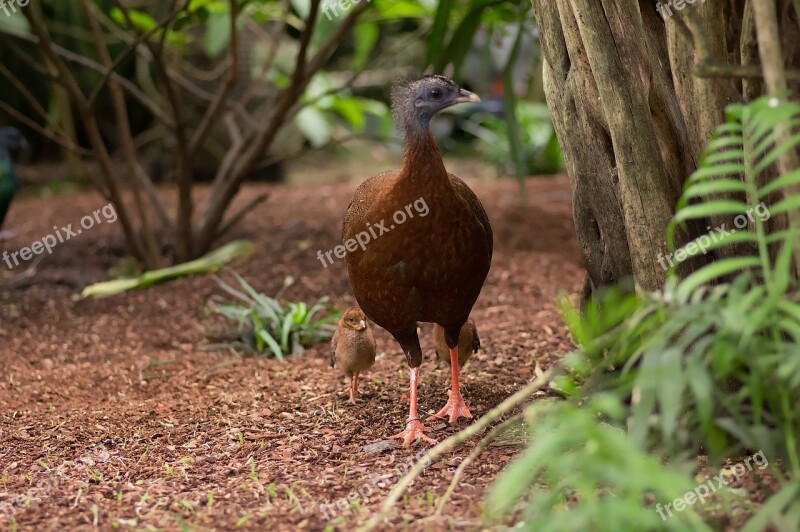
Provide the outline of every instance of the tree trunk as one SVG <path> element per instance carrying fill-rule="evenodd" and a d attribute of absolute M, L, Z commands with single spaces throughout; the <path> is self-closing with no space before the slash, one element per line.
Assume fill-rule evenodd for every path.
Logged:
<path fill-rule="evenodd" d="M 639 290 L 654 290 L 661 287 L 670 264 L 665 239 L 666 229 L 685 180 L 694 169 L 715 127 L 723 121 L 724 106 L 761 95 L 762 83 L 757 79 L 738 80 L 732 77 L 698 77 L 699 68 L 711 63 L 725 71 L 727 63 L 752 64 L 759 62 L 750 0 L 701 0 L 691 3 L 644 0 L 532 0 L 544 56 L 543 77 L 545 92 L 572 185 L 574 223 L 587 274 L 586 297 L 595 289 L 632 279 Z M 677 238 L 678 246 L 708 231 L 710 227 L 732 226 L 732 217 L 720 216 L 687 227 Z M 694 257 L 677 266 L 683 275 L 714 259 L 711 253 Z M 782 30 L 796 39 L 798 28 L 796 17 L 791 24 L 783 24 Z M 797 47 L 784 46 L 790 64 L 797 64 Z M 778 1 L 778 12 L 788 17 L 790 0 Z M 719 251 L 723 256 L 743 252 L 730 246 Z"/>

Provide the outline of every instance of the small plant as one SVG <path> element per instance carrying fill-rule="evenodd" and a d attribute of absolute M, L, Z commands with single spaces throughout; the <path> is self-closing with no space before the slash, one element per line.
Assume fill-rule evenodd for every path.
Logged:
<path fill-rule="evenodd" d="M 310 307 L 304 302 L 282 304 L 277 298 L 271 298 L 258 292 L 236 273 L 232 272 L 241 289 L 234 287 L 215 277 L 216 281 L 227 294 L 234 298 L 233 302 L 218 303 L 213 300 L 210 304 L 211 310 L 237 323 L 239 344 L 259 353 L 271 355 L 283 361 L 286 356 L 303 354 L 305 348 L 330 339 L 334 333 L 339 315 L 335 308 L 326 305 L 328 297 L 323 297 Z M 317 319 L 316 316 L 323 311 L 327 312 L 327 316 Z"/>

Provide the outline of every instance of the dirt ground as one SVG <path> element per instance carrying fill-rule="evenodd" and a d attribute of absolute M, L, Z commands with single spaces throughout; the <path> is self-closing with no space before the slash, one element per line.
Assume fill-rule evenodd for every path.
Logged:
<path fill-rule="evenodd" d="M 221 291 L 209 277 L 189 278 L 103 300 L 74 301 L 71 297 L 87 283 L 108 279 L 108 270 L 126 254 L 119 226 L 103 222 L 56 248 L 28 281 L 9 283 L 26 265 L 10 270 L 0 261 L 6 283 L 0 282 L 0 511 L 0 529 L 40 530 L 119 529 L 200 529 L 351 530 L 371 516 L 391 488 L 397 467 L 423 448 L 396 448 L 373 454 L 358 452 L 361 446 L 382 440 L 402 429 L 408 408 L 400 399 L 407 387 L 408 369 L 397 343 L 377 327 L 378 361 L 362 380 L 362 395 L 356 407 L 347 404 L 345 377 L 328 367 L 329 345 L 319 345 L 286 362 L 203 350 L 205 334 L 222 324 L 206 311 L 209 298 Z M 476 419 L 532 379 L 535 364 L 545 370 L 573 347 L 555 305 L 560 293 L 577 294 L 583 277 L 572 227 L 569 184 L 565 176 L 529 179 L 525 205 L 513 180 L 486 182 L 475 179 L 466 169 L 459 172 L 482 199 L 495 230 L 495 253 L 491 272 L 473 313 L 484 347 L 465 368 L 463 394 Z M 357 182 L 321 185 L 281 186 L 249 185 L 236 201 L 238 206 L 267 188 L 272 196 L 229 237 L 255 241 L 257 251 L 235 268 L 259 291 L 275 295 L 289 275 L 296 280 L 283 297 L 310 303 L 327 294 L 340 309 L 353 302 L 342 262 L 324 268 L 315 255 L 338 244 L 342 216 Z M 519 449 L 511 445 L 490 447 L 477 464 L 470 467 L 441 518 L 422 520 L 445 490 L 455 468 L 476 442 L 467 442 L 425 470 L 390 518 L 392 526 L 405 524 L 411 530 L 481 529 L 481 500 L 488 485 Z M 24 197 L 15 203 L 5 225 L 19 234 L 0 244 L 0 250 L 16 250 L 68 223 L 73 224 L 105 203 L 94 193 L 79 192 L 48 198 Z M 430 329 L 424 329 L 420 395 L 421 412 L 436 412 L 446 401 L 448 371 L 434 364 Z M 440 440 L 468 424 L 463 419 L 454 427 L 443 422 L 428 424 L 430 435 Z M 350 495 L 352 504 L 336 506 L 337 500 Z"/>

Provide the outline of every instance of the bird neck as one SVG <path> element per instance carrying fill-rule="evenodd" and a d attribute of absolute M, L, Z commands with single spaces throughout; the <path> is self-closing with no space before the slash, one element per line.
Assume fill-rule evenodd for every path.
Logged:
<path fill-rule="evenodd" d="M 423 130 L 407 128 L 403 171 L 411 179 L 419 178 L 427 181 L 438 178 L 447 178 L 447 173 L 439 150 L 431 131 L 427 128 Z"/>

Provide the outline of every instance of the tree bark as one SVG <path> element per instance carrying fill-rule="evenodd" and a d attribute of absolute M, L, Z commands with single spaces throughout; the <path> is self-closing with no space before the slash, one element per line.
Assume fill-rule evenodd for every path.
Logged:
<path fill-rule="evenodd" d="M 542 45 L 544 89 L 573 190 L 573 215 L 581 254 L 587 270 L 586 295 L 599 288 L 631 280 L 639 290 L 660 289 L 670 265 L 665 239 L 666 229 L 686 179 L 696 168 L 701 154 L 716 126 L 723 121 L 725 105 L 760 96 L 763 84 L 760 80 L 718 76 L 730 65 L 759 65 L 758 44 L 751 0 L 708 1 L 682 4 L 682 9 L 652 0 L 532 0 Z M 677 238 L 678 246 L 708 231 L 708 227 L 732 226 L 732 217 L 720 216 L 688 226 Z M 695 256 L 676 266 L 683 275 L 714 259 L 714 254 Z M 786 14 L 792 0 L 778 0 L 778 12 Z M 732 246 L 716 252 L 725 255 L 742 252 Z M 798 24 L 791 28 L 796 43 Z M 794 49 L 789 64 L 797 64 Z"/>

